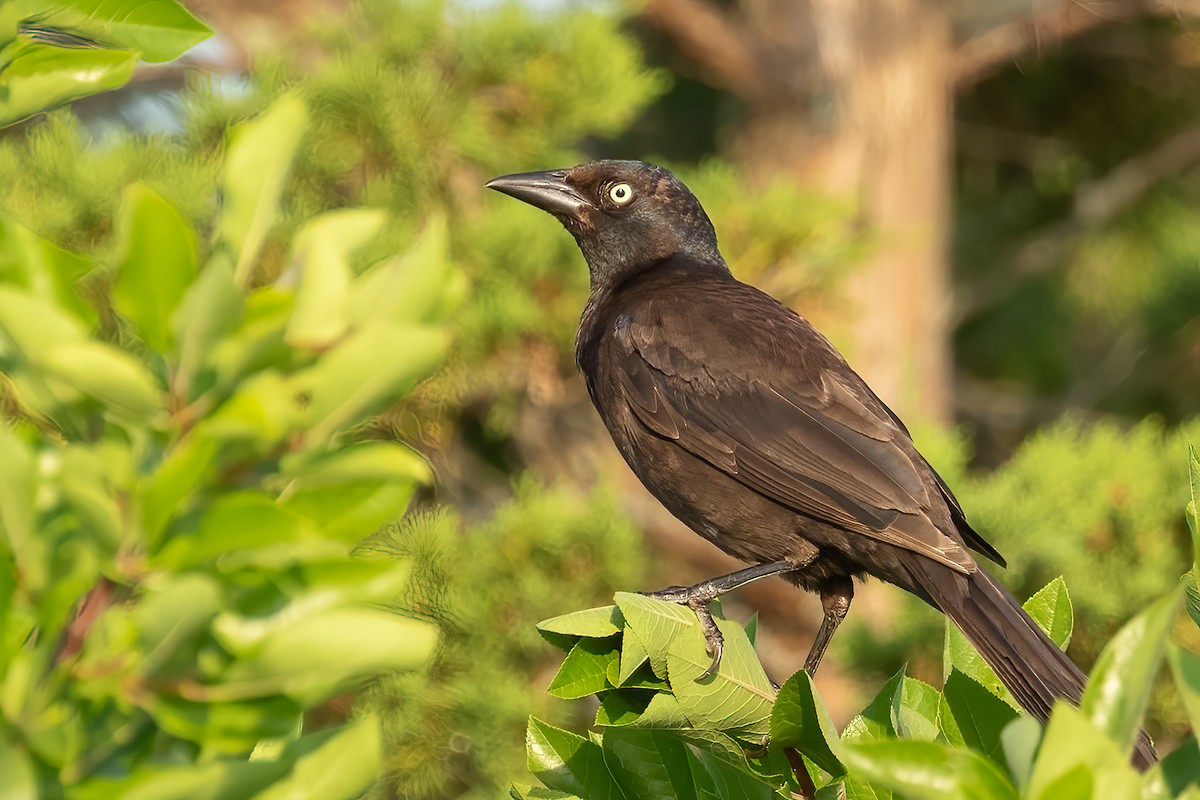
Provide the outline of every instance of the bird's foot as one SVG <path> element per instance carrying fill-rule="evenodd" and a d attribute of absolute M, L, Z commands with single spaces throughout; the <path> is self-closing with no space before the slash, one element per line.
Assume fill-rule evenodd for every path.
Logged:
<path fill-rule="evenodd" d="M 689 587 L 672 586 L 660 591 L 645 593 L 645 596 L 686 606 L 694 612 L 698 620 L 706 642 L 706 650 L 712 659 L 709 667 L 695 681 L 700 682 L 710 679 L 717 674 L 723 654 L 724 642 L 723 637 L 709 608 L 709 603 L 720 593 L 704 583 Z"/>

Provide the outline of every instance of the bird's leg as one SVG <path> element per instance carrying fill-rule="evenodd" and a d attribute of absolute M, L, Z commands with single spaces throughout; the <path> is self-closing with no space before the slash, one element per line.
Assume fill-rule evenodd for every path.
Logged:
<path fill-rule="evenodd" d="M 821 599 L 824 610 L 824 616 L 805 663 L 805 669 L 810 676 L 814 675 L 834 633 L 848 612 L 853 595 L 853 583 L 847 578 L 832 585 L 825 584 L 821 589 Z"/>
<path fill-rule="evenodd" d="M 712 658 L 711 666 L 696 680 L 704 680 L 716 674 L 723 654 L 723 637 L 709 609 L 709 603 L 720 595 L 761 578 L 801 569 L 808 564 L 785 560 L 781 560 L 753 566 L 725 575 L 713 578 L 688 587 L 675 586 L 656 592 L 645 593 L 647 597 L 688 606 L 696 614 L 707 643 L 707 649 Z"/>

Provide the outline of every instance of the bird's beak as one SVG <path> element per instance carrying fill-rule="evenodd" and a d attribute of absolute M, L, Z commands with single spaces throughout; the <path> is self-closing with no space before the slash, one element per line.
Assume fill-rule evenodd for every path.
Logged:
<path fill-rule="evenodd" d="M 487 183 L 486 187 L 518 199 L 557 216 L 564 216 L 578 220 L 586 210 L 595 207 L 575 189 L 566 182 L 567 170 L 548 171 L 520 173 L 494 178 Z"/>

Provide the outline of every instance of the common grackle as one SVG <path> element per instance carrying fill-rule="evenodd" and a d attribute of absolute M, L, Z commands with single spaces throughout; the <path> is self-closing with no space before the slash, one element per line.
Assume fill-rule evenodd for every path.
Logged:
<path fill-rule="evenodd" d="M 689 587 L 674 587 L 654 595 L 690 606 L 699 616 L 717 670 L 723 642 L 707 608 L 713 597 L 755 579 L 776 574 L 821 597 L 825 614 L 805 665 L 814 673 L 833 633 L 850 608 L 854 579 L 870 575 L 911 592 L 951 617 L 1024 708 L 1044 721 L 1057 697 L 1079 702 L 1086 677 L 972 556 L 970 549 L 1003 566 L 1002 556 L 971 527 L 952 492 L 916 449 L 905 426 L 852 369 L 829 341 L 804 319 L 768 295 L 733 278 L 718 249 L 715 229 L 695 196 L 666 169 L 639 161 L 594 161 L 571 169 L 506 175 L 486 185 L 553 214 L 575 238 L 590 269 L 590 293 L 577 334 L 576 356 L 593 402 L 622 456 L 645 486 L 673 514 L 720 549 L 754 566 Z M 1142 769 L 1157 760 L 1148 737 L 1142 731 L 1132 756 Z"/>

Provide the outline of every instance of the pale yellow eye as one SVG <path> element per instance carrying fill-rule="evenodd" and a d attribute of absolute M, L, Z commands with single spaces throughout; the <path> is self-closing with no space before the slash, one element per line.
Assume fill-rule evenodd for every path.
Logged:
<path fill-rule="evenodd" d="M 609 197 L 616 205 L 623 205 L 627 204 L 633 199 L 634 193 L 632 187 L 626 183 L 620 183 L 612 186 L 609 190 Z"/>

